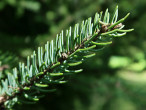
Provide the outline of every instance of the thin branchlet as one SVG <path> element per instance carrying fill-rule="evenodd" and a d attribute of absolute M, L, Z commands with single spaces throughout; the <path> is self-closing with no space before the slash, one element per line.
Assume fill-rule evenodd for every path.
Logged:
<path fill-rule="evenodd" d="M 90 34 L 81 40 L 78 39 L 74 44 L 76 43 L 76 45 L 72 46 L 72 49 L 69 45 L 68 50 L 60 53 L 61 54 L 59 58 L 59 55 L 56 62 L 53 62 L 53 58 L 50 60 L 54 63 L 52 63 L 48 66 L 44 68 L 42 73 L 39 76 L 35 75 L 28 79 L 29 81 L 29 82 L 22 84 L 21 84 L 17 87 L 8 86 L 8 88 L 10 88 L 14 90 L 17 90 L 17 92 L 13 92 L 10 97 L 5 93 L 1 95 L 0 96 L 0 110 L 3 110 L 5 107 L 6 109 L 5 102 L 14 98 L 17 96 L 19 96 L 26 90 L 23 88 L 27 87 L 31 89 L 31 87 L 35 85 L 35 83 L 41 81 L 48 73 L 52 73 L 60 64 L 63 65 L 63 62 L 71 57 L 79 50 L 84 50 L 89 49 L 91 48 L 86 48 L 84 47 L 88 45 L 87 44 L 91 43 L 91 41 L 95 41 L 102 35 L 106 35 L 120 30 L 117 29 L 119 29 L 123 26 L 122 22 L 126 19 L 128 15 L 125 15 L 127 16 L 123 18 L 125 19 L 120 20 L 117 22 L 114 21 L 114 25 L 113 23 L 107 23 L 109 18 L 108 17 L 106 13 L 104 19 L 106 22 L 99 21 L 102 19 L 100 17 L 99 20 L 95 17 L 95 19 L 99 22 L 95 22 L 96 25 L 99 23 L 99 27 L 95 26 L 96 27 L 94 33 L 90 33 L 92 31 L 90 30 L 88 33 Z M 63 36 L 59 38 L 57 36 L 56 44 L 60 46 L 62 50 L 64 49 L 63 38 Z M 87 30 L 89 27 L 91 30 L 92 27 L 92 25 L 90 19 L 89 19 L 86 26 Z M 49 52 L 48 54 L 53 55 L 53 44 L 48 47 L 47 46 L 45 47 L 50 49 L 52 50 L 50 54 Z M 67 31 L 67 35 L 71 37 L 71 27 L 69 31 Z M 100 43 L 100 45 L 110 44 L 109 43 L 109 42 L 105 43 Z M 75 25 L 75 30 L 77 30 L 78 30 L 78 25 Z M 115 14 L 113 18 L 113 20 L 116 19 L 117 15 Z M 129 30 L 124 30 L 125 32 L 129 32 Z M 76 34 L 76 31 L 74 33 L 74 39 Z M 93 45 L 92 48 L 96 47 L 97 46 Z M 35 51 L 34 53 L 34 60 L 35 58 Z M 68 36 L 68 41 L 66 42 L 69 42 L 69 38 Z M 88 32 L 86 30 L 85 33 L 87 33 Z M 63 32 L 61 34 L 63 35 Z M 117 11 L 117 6 L 116 9 Z M 93 43 L 96 44 L 98 43 Z M 132 31 L 131 29 L 130 31 Z M 121 32 L 123 32 L 122 30 Z M 83 29 L 84 31 L 84 28 Z M 29 66 L 29 63 L 28 64 Z"/>

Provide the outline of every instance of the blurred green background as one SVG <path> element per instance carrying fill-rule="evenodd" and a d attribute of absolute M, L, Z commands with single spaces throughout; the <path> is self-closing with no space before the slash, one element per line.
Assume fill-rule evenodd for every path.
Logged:
<path fill-rule="evenodd" d="M 80 22 L 85 19 L 91 16 L 93 17 L 96 12 L 105 11 L 106 8 L 110 8 L 109 9 L 112 14 L 116 5 L 119 5 L 119 18 L 123 17 L 129 12 L 131 13 L 130 17 L 125 21 L 126 28 L 133 28 L 136 30 L 130 33 L 125 36 L 120 38 L 115 38 L 112 45 L 108 46 L 102 51 L 98 52 L 96 56 L 89 60 L 83 63 L 79 68 L 83 68 L 85 70 L 83 72 L 73 76 L 69 77 L 69 82 L 66 84 L 57 86 L 58 90 L 54 93 L 49 93 L 36 104 L 34 105 L 16 105 L 15 108 L 19 110 L 87 110 L 145 110 L 146 106 L 146 36 L 146 0 L 55 0 L 0 0 L 0 59 L 2 62 L 2 64 L 7 64 L 11 67 L 17 66 L 18 61 L 26 61 L 26 56 L 31 54 L 38 46 L 45 44 L 48 40 L 55 39 L 57 33 L 60 33 L 62 29 L 65 30 L 70 26 L 74 26 L 75 23 Z"/>

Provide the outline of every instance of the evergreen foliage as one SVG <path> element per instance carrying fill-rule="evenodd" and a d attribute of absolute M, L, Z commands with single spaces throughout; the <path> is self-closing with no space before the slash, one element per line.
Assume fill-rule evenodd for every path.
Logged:
<path fill-rule="evenodd" d="M 124 25 L 122 24 L 129 15 L 129 13 L 122 19 L 118 20 L 118 6 L 117 6 L 114 13 L 111 18 L 107 8 L 104 14 L 102 13 L 96 13 L 93 21 L 91 17 L 84 21 L 80 24 L 75 24 L 74 30 L 70 27 L 64 34 L 63 30 L 60 34 L 57 34 L 55 41 L 51 41 L 46 44 L 44 48 L 39 46 L 37 51 L 34 51 L 32 55 L 27 57 L 27 63 L 20 62 L 18 68 L 14 68 L 8 75 L 7 73 L 7 78 L 1 79 L 0 90 L 0 109 L 5 109 L 3 108 L 9 109 L 13 107 L 15 103 L 33 103 L 37 102 L 40 98 L 44 96 L 43 93 L 48 92 L 52 92 L 56 90 L 53 85 L 60 84 L 67 82 L 66 76 L 73 74 L 78 73 L 82 71 L 82 69 L 75 70 L 73 67 L 81 64 L 85 60 L 91 57 L 95 56 L 96 52 L 103 49 L 107 45 L 111 44 L 114 37 L 119 37 L 123 36 L 128 32 L 132 31 L 133 29 L 124 30 Z"/>

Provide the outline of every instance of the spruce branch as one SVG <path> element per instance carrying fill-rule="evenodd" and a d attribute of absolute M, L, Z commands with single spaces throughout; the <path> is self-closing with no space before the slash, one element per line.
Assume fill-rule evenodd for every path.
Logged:
<path fill-rule="evenodd" d="M 63 30 L 58 36 L 57 34 L 56 39 L 55 41 L 47 42 L 47 44 L 45 44 L 45 48 L 41 47 L 38 47 L 38 52 L 34 51 L 32 55 L 27 57 L 27 61 L 26 66 L 24 63 L 20 62 L 19 64 L 19 68 L 14 68 L 11 73 L 8 74 L 6 79 L 5 80 L 1 80 L 0 89 L 0 109 L 8 109 L 12 108 L 15 103 L 32 103 L 38 101 L 42 94 L 42 93 L 47 92 L 52 92 L 56 89 L 52 88 L 52 85 L 65 83 L 66 81 L 65 77 L 72 74 L 77 73 L 82 71 L 82 69 L 74 70 L 70 70 L 70 67 L 79 65 L 85 60 L 91 57 L 95 56 L 95 52 L 98 51 L 102 50 L 105 46 L 111 44 L 114 37 L 119 37 L 123 36 L 128 32 L 132 31 L 133 29 L 126 30 L 122 30 L 125 26 L 122 24 L 129 15 L 128 13 L 124 18 L 123 18 L 118 21 L 117 22 L 118 16 L 118 7 L 116 7 L 115 12 L 111 20 L 110 19 L 110 15 L 107 9 L 103 17 L 102 12 L 100 14 L 96 13 L 93 21 L 89 18 L 81 23 L 80 25 L 76 23 L 73 32 L 71 26 L 64 35 Z"/>

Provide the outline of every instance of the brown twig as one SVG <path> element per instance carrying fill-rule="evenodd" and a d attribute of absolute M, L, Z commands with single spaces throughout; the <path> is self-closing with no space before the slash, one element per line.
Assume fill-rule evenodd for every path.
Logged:
<path fill-rule="evenodd" d="M 13 99 L 17 94 L 17 96 L 21 94 L 24 90 L 23 88 L 26 87 L 31 87 L 35 84 L 33 83 L 36 82 L 42 79 L 47 73 L 48 71 L 49 73 L 53 71 L 53 69 L 50 69 L 55 63 L 51 65 L 46 69 L 45 69 L 43 74 L 38 77 L 34 76 L 34 77 L 30 79 L 30 83 L 25 84 L 20 87 L 19 87 L 16 89 L 20 92 L 14 93 L 13 92 L 12 96 L 8 96 L 5 94 L 4 93 L 1 97 L 0 95 L 0 110 L 3 110 L 5 108 L 4 103 L 8 100 Z M 66 60 L 68 57 L 70 55 L 76 51 L 77 49 L 85 47 L 84 46 L 84 42 L 88 40 L 88 39 L 85 38 L 80 45 L 77 45 L 74 50 L 70 50 L 70 52 L 64 53 L 62 53 L 61 57 L 57 60 L 61 63 L 60 64 L 62 64 L 62 62 Z M 109 30 L 104 30 L 110 25 L 105 25 L 107 26 L 102 26 L 101 29 L 102 31 L 99 30 L 98 33 L 97 37 L 95 39 L 99 36 L 100 36 L 100 34 L 108 31 Z M 9 67 L 5 65 L 6 66 L 2 66 L 1 65 L 0 70 L 3 70 Z"/>

